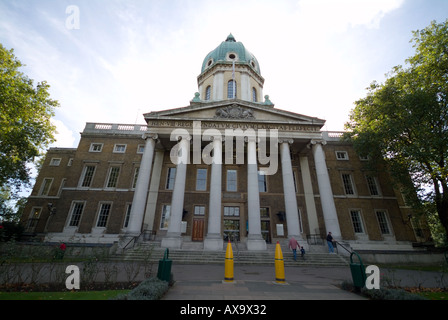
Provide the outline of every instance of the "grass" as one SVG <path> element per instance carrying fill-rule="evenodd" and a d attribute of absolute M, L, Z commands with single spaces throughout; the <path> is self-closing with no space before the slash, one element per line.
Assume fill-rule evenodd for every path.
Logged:
<path fill-rule="evenodd" d="M 53 292 L 0 292 L 0 300 L 107 300 L 115 297 L 120 294 L 126 294 L 131 290 L 105 290 L 103 291 L 75 291 Z"/>

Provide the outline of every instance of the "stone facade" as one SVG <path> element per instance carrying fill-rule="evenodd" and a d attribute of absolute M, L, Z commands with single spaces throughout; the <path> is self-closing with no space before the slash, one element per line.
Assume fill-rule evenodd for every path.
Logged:
<path fill-rule="evenodd" d="M 184 242 L 194 241 L 203 244 L 204 250 L 220 250 L 228 239 L 241 241 L 250 250 L 264 250 L 268 243 L 294 236 L 304 245 L 325 237 L 330 230 L 337 240 L 346 242 L 354 248 L 411 249 L 411 243 L 425 240 L 425 235 L 409 221 L 410 208 L 406 207 L 401 194 L 394 189 L 387 170 L 369 171 L 351 145 L 341 141 L 341 133 L 321 131 L 325 120 L 275 108 L 267 96 L 261 101 L 264 80 L 261 76 L 257 60 L 229 35 L 227 41 L 208 55 L 198 81 L 198 92 L 188 106 L 144 114 L 146 125 L 107 124 L 87 123 L 76 149 L 49 149 L 22 218 L 27 232 L 41 235 L 48 241 L 99 243 L 125 242 L 144 233 L 161 241 L 162 247 L 182 248 Z M 229 81 L 236 81 L 237 96 L 228 97 Z M 235 62 L 229 61 L 233 57 L 240 59 Z"/>

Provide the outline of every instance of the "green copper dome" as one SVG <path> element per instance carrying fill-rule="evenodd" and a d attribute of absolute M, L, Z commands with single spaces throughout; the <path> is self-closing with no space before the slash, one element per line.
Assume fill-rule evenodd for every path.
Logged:
<path fill-rule="evenodd" d="M 242 43 L 236 41 L 232 34 L 230 34 L 225 41 L 224 41 L 215 49 L 208 54 L 205 58 L 202 65 L 201 73 L 205 71 L 208 68 L 220 62 L 225 62 L 232 63 L 234 59 L 237 64 L 247 64 L 255 71 L 261 76 L 259 64 L 257 60 L 253 54 L 248 51 Z"/>

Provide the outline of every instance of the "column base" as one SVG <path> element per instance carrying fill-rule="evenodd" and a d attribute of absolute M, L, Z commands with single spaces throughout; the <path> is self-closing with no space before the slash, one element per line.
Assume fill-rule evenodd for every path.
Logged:
<path fill-rule="evenodd" d="M 169 237 L 163 238 L 161 242 L 161 246 L 162 248 L 177 249 L 181 249 L 182 243 L 182 237 L 178 236 L 179 237 L 174 236 L 173 237 Z"/>
<path fill-rule="evenodd" d="M 247 249 L 250 251 L 260 251 L 265 250 L 267 249 L 266 242 L 265 240 L 261 238 L 262 239 L 248 239 L 247 242 Z"/>
<path fill-rule="evenodd" d="M 222 237 L 219 235 L 215 236 L 207 236 L 204 240 L 204 250 L 207 251 L 222 251 L 223 249 L 223 242 L 224 244 Z"/>

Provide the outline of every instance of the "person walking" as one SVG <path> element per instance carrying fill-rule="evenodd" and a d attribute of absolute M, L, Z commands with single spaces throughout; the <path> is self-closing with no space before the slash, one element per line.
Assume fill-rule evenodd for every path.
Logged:
<path fill-rule="evenodd" d="M 333 240 L 332 233 L 330 232 L 328 232 L 328 234 L 326 238 L 329 249 L 329 253 L 331 254 L 334 253 L 334 248 L 333 244 L 334 238 Z"/>
<path fill-rule="evenodd" d="M 289 242 L 289 248 L 292 249 L 293 253 L 294 262 L 295 261 L 297 261 L 297 247 L 301 248 L 297 240 L 293 237 L 292 236 Z"/>

